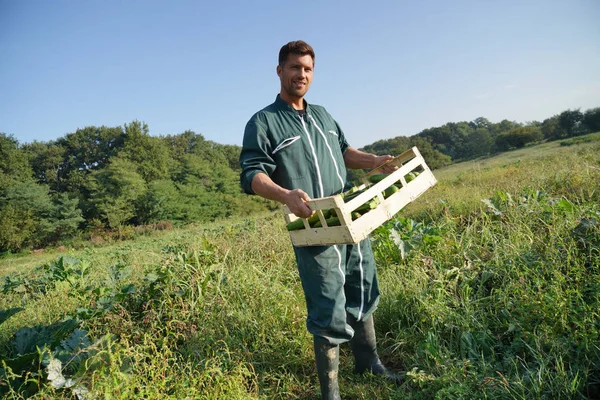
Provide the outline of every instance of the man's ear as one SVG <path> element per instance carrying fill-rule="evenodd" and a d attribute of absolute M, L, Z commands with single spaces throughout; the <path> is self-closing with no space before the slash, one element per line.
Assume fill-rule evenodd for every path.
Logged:
<path fill-rule="evenodd" d="M 278 76 L 281 77 L 281 75 L 282 69 L 280 65 L 277 65 L 276 70 Z"/>

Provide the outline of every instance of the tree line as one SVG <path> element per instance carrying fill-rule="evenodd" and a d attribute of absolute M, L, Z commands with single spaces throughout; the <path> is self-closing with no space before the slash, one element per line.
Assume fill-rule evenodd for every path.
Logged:
<path fill-rule="evenodd" d="M 167 221 L 178 223 L 215 220 L 232 216 L 243 216 L 269 209 L 272 204 L 255 196 L 246 196 L 240 191 L 238 159 L 241 147 L 215 143 L 192 131 L 159 137 L 151 136 L 147 124 L 134 121 L 121 127 L 87 127 L 53 141 L 20 144 L 11 136 L 0 133 L 0 251 L 16 251 L 61 243 L 93 229 L 110 229 L 122 235 L 124 228 Z"/>
<path fill-rule="evenodd" d="M 465 161 L 523 147 L 533 143 L 563 139 L 600 131 L 600 107 L 582 112 L 578 109 L 574 110 L 566 110 L 541 122 L 537 121 L 522 123 L 506 120 L 494 123 L 483 117 L 478 118 L 469 122 L 450 122 L 438 127 L 427 128 L 412 136 L 400 136 L 389 139 L 380 140 L 364 147 L 365 151 L 379 155 L 388 154 L 399 154 L 412 146 L 417 146 L 430 168 L 435 169 L 457 162 Z M 351 179 L 357 182 L 365 172 L 359 171 L 350 171 Z"/>
<path fill-rule="evenodd" d="M 236 216 L 244 216 L 278 207 L 272 202 L 243 194 L 239 185 L 239 146 L 217 144 L 190 130 L 177 135 L 151 136 L 147 123 L 134 121 L 121 127 L 89 126 L 52 141 L 21 144 L 10 135 L 0 133 L 0 253 L 63 243 L 94 231 L 112 231 L 120 237 L 131 227 L 169 222 L 178 224 L 209 221 Z M 432 169 L 456 162 L 494 154 L 543 140 L 556 140 L 600 131 L 600 107 L 585 111 L 567 110 L 543 121 L 523 124 L 506 120 L 495 124 L 482 117 L 469 122 L 448 123 L 439 127 L 428 128 L 410 137 L 401 136 L 375 142 L 362 149 L 377 154 L 398 154 L 416 145 Z M 350 171 L 350 179 L 357 181 L 362 171 Z"/>

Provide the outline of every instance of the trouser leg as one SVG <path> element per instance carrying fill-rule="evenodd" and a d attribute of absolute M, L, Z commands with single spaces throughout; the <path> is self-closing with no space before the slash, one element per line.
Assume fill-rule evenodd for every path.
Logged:
<path fill-rule="evenodd" d="M 358 320 L 366 319 L 376 309 L 379 299 L 379 289 L 374 259 L 369 238 L 356 245 L 315 246 L 301 247 L 294 248 L 298 268 L 305 296 L 308 314 L 307 319 L 307 329 L 314 335 L 328 338 L 330 343 L 339 344 L 349 341 L 352 337 L 353 332 L 346 318 L 346 311 Z"/>
<path fill-rule="evenodd" d="M 340 397 L 338 381 L 339 359 L 339 345 L 334 344 L 330 344 L 328 340 L 318 336 L 314 336 L 314 348 L 317 371 L 320 384 L 321 396 L 321 400 L 339 400 Z"/>
<path fill-rule="evenodd" d="M 356 319 L 361 320 L 367 317 L 373 313 L 377 307 L 380 294 L 377 277 L 375 262 L 369 237 L 358 244 L 354 245 L 347 245 L 346 250 L 346 280 L 344 288 L 346 299 L 346 311 Z"/>
<path fill-rule="evenodd" d="M 397 384 L 402 383 L 402 378 L 386 369 L 380 360 L 377 353 L 376 338 L 372 314 L 367 318 L 360 321 L 356 320 L 353 316 L 348 315 L 348 320 L 354 331 L 354 335 L 350 343 L 351 348 L 355 358 L 355 371 L 358 373 L 370 372 L 376 375 L 382 375 Z"/>
<path fill-rule="evenodd" d="M 314 352 L 322 399 L 327 400 L 340 399 L 338 380 L 339 356 L 339 344 L 350 340 L 353 333 L 346 319 L 344 286 L 345 280 L 345 265 L 346 257 L 345 246 L 313 246 L 309 247 L 294 248 L 296 256 L 298 269 L 304 291 L 308 313 L 307 320 L 307 328 L 314 336 Z"/>
<path fill-rule="evenodd" d="M 346 256 L 345 246 L 320 246 L 298 247 L 294 248 L 296 255 L 298 269 L 304 292 L 308 312 L 307 319 L 307 330 L 314 335 L 325 338 L 332 344 L 340 344 L 350 340 L 353 333 L 346 320 L 346 299 L 344 291 Z"/>
<path fill-rule="evenodd" d="M 355 358 L 355 372 L 362 373 L 369 371 L 376 375 L 383 375 L 397 383 L 401 382 L 400 377 L 389 372 L 380 361 L 377 352 L 376 339 L 373 321 L 373 315 L 379 300 L 379 289 L 374 258 L 371 247 L 370 240 L 366 239 L 358 245 L 348 245 L 347 250 L 347 269 L 345 290 L 347 299 L 347 321 L 354 331 L 353 337 L 349 342 Z"/>

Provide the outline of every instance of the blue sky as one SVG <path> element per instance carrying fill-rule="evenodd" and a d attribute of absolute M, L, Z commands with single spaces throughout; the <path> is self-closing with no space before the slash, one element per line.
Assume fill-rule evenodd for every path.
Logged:
<path fill-rule="evenodd" d="M 288 41 L 301 39 L 310 43 L 316 50 L 315 76 L 306 101 L 325 106 L 340 123 L 351 145 L 360 147 L 380 139 L 417 134 L 420 130 L 449 122 L 468 121 L 483 116 L 494 122 L 506 119 L 522 122 L 545 119 L 566 109 L 600 107 L 600 0 L 446 1 L 192 1 L 0 0 L 0 132 L 11 134 L 20 142 L 49 141 L 89 125 L 121 126 L 136 119 L 148 123 L 152 135 L 177 134 L 189 129 L 221 144 L 241 144 L 244 126 L 252 114 L 273 101 L 280 88 L 275 71 L 279 48 Z"/>

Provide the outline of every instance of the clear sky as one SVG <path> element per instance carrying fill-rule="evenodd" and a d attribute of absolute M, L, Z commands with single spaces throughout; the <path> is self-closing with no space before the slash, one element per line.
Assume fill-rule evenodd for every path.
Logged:
<path fill-rule="evenodd" d="M 522 122 L 544 119 L 567 109 L 600 107 L 600 0 L 360 1 L 232 1 L 0 0 L 0 132 L 11 134 L 20 142 L 49 141 L 89 125 L 121 126 L 136 119 L 148 123 L 152 135 L 177 134 L 189 129 L 221 144 L 241 144 L 244 126 L 252 114 L 273 101 L 280 88 L 275 70 L 279 48 L 290 40 L 305 39 L 316 51 L 315 77 L 306 101 L 325 106 L 343 128 L 351 145 L 360 147 L 380 139 L 412 134 L 448 122 L 469 121 L 482 116 L 494 122 L 506 119 Z"/>

